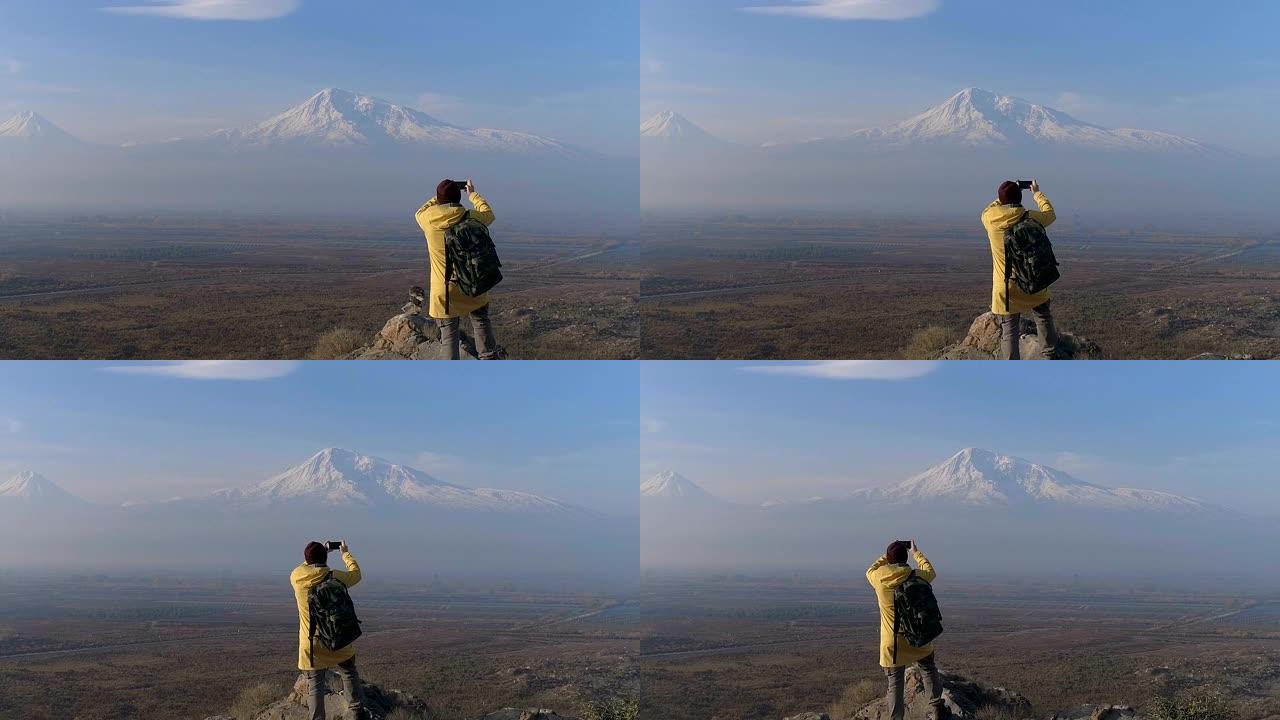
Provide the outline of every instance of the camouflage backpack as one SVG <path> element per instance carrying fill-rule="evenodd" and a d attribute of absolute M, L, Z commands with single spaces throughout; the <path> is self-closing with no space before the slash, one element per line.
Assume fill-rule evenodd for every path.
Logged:
<path fill-rule="evenodd" d="M 1006 266 L 1005 277 L 1007 286 L 1011 279 L 1024 293 L 1035 294 L 1047 288 L 1061 276 L 1051 243 L 1043 226 L 1025 211 L 1022 216 L 1004 231 L 1005 262 Z"/>
<path fill-rule="evenodd" d="M 910 646 L 923 647 L 931 642 L 943 632 L 941 613 L 929 582 L 916 574 L 914 568 L 905 580 L 894 588 L 894 629 L 895 637 L 900 633 Z M 897 642 L 895 638 L 893 658 L 896 663 Z"/>
<path fill-rule="evenodd" d="M 310 617 L 310 638 L 313 654 L 316 641 L 331 652 L 348 646 L 361 636 L 360 621 L 356 615 L 354 607 L 346 586 L 329 571 L 323 579 L 308 590 L 308 605 Z"/>
<path fill-rule="evenodd" d="M 477 297 L 489 291 L 502 280 L 501 265 L 496 248 L 485 224 L 470 217 L 470 211 L 466 211 L 460 221 L 445 231 L 445 251 L 446 257 L 445 280 L 446 288 L 450 281 L 455 281 L 462 293 L 469 297 Z M 446 290 L 445 311 L 449 311 L 448 295 Z"/>

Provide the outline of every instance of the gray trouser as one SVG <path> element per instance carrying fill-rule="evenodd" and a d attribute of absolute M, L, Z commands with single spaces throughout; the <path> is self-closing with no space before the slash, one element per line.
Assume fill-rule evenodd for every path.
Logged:
<path fill-rule="evenodd" d="M 353 657 L 332 669 L 341 677 L 344 693 L 347 699 L 347 716 L 352 720 L 360 720 L 363 697 L 358 674 Z M 310 684 L 309 709 L 312 720 L 326 720 L 325 697 L 327 686 L 327 669 L 307 670 L 307 676 Z"/>
<path fill-rule="evenodd" d="M 930 654 L 917 663 L 924 681 L 926 691 L 930 696 L 928 717 L 932 720 L 938 720 L 943 714 L 942 686 L 934 655 Z M 886 701 L 889 706 L 892 720 L 902 720 L 905 713 L 904 692 L 905 666 L 884 669 L 888 685 Z"/>
<path fill-rule="evenodd" d="M 489 314 L 488 304 L 470 313 L 471 320 L 475 337 L 477 356 L 483 360 L 497 359 L 497 346 Z M 455 360 L 460 358 L 459 340 L 459 330 L 461 318 L 436 319 L 441 332 L 441 341 L 449 349 L 449 359 Z"/>
<path fill-rule="evenodd" d="M 1040 305 L 1033 308 L 1032 312 L 1038 335 L 1042 343 L 1042 354 L 1047 358 L 1052 358 L 1057 344 L 1058 338 L 1050 306 L 1051 301 L 1047 300 Z M 1020 360 L 1021 314 L 1001 315 L 1001 359 L 1010 360 Z"/>

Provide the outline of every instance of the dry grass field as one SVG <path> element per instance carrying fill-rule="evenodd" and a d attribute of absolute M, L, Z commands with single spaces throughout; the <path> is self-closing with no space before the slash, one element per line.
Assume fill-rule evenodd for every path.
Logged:
<path fill-rule="evenodd" d="M 1207 686 L 1225 690 L 1237 703 L 1240 720 L 1267 718 L 1280 713 L 1280 593 L 1251 595 L 1027 580 L 1018 582 L 940 579 L 938 593 L 946 631 L 936 644 L 940 667 L 991 685 L 1005 687 L 1029 697 L 1039 718 L 1086 703 L 1143 705 L 1185 689 Z M 877 663 L 878 614 L 864 578 L 677 577 L 650 573 L 646 577 L 641 600 L 643 717 L 708 720 L 713 717 L 773 720 L 805 711 L 847 710 L 883 693 L 883 677 Z"/>
<path fill-rule="evenodd" d="M 34 577 L 9 573 L 0 577 L 0 718 L 7 720 L 197 719 L 231 710 L 236 704 L 283 697 L 296 678 L 296 611 L 288 584 L 281 579 L 238 579 L 178 577 Z M 541 706 L 574 716 L 592 703 L 637 696 L 635 604 L 621 597 L 526 590 L 497 582 L 493 587 L 455 586 L 447 581 L 381 584 L 369 581 L 352 592 L 366 632 L 357 645 L 358 663 L 366 679 L 383 687 L 403 690 L 426 700 L 442 720 L 472 718 L 504 706 Z"/>
<path fill-rule="evenodd" d="M 942 222 L 760 219 L 741 217 L 691 218 L 648 216 L 642 225 L 641 354 L 652 358 L 849 358 L 888 359 L 918 357 L 929 352 L 929 340 L 962 338 L 972 320 L 987 309 L 990 296 L 990 254 L 980 225 Z M 1089 228 L 1068 220 L 1055 225 L 1051 233 L 1064 276 L 1054 288 L 1054 304 L 1060 327 L 1099 343 L 1109 358 L 1181 359 L 1205 352 L 1280 357 L 1280 237 L 1162 232 L 1151 228 Z"/>
<path fill-rule="evenodd" d="M 183 220 L 171 218 L 5 218 L 0 222 L 0 358 L 100 358 L 123 359 L 234 358 L 299 359 L 313 354 L 323 334 L 341 328 L 369 341 L 407 299 L 410 286 L 426 284 L 426 243 L 411 221 L 294 223 L 260 220 Z M 507 279 L 493 294 L 493 313 L 499 338 L 514 358 L 634 358 L 638 351 L 638 273 L 635 267 L 635 238 L 588 234 L 568 236 L 494 228 Z"/>

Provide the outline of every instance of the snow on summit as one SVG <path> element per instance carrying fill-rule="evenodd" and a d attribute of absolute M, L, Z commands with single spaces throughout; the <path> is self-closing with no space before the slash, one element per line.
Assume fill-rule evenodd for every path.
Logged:
<path fill-rule="evenodd" d="M 682 499 L 698 501 L 716 501 L 717 498 L 680 474 L 673 471 L 663 471 L 641 482 L 641 496 L 647 498 Z"/>
<path fill-rule="evenodd" d="M 487 488 L 470 488 L 441 481 L 420 470 L 340 448 L 328 448 L 317 453 L 302 463 L 250 488 L 219 491 L 211 499 L 239 506 L 265 506 L 297 503 L 328 506 L 363 506 L 418 505 L 454 509 L 505 512 L 540 512 L 579 511 L 574 507 L 550 498 L 518 491 Z"/>
<path fill-rule="evenodd" d="M 448 123 L 421 111 L 362 94 L 329 87 L 317 93 L 302 103 L 262 122 L 242 128 L 216 131 L 201 141 L 208 143 L 224 143 L 236 146 L 259 147 L 288 144 L 301 144 L 335 148 L 386 145 L 411 145 L 432 146 L 459 151 L 486 151 L 537 154 L 577 155 L 581 151 L 553 139 L 520 132 L 490 129 L 471 129 Z"/>
<path fill-rule="evenodd" d="M 0 140 L 7 139 L 46 144 L 79 145 L 80 141 L 47 119 L 37 113 L 30 111 L 26 111 L 17 114 L 0 124 Z"/>
<path fill-rule="evenodd" d="M 686 143 L 710 145 L 721 144 L 721 140 L 678 113 L 670 110 L 657 113 L 640 124 L 640 138 L 668 143 Z"/>
<path fill-rule="evenodd" d="M 15 500 L 29 503 L 71 505 L 78 505 L 84 503 L 81 499 L 67 491 L 38 473 L 30 471 L 22 471 L 0 484 L 0 501 Z"/>
<path fill-rule="evenodd" d="M 1064 112 L 1019 98 L 999 94 L 979 88 L 967 88 L 958 92 L 944 102 L 901 122 L 881 128 L 863 129 L 833 140 L 860 142 L 876 145 L 903 146 L 931 143 L 947 143 L 965 146 L 986 146 L 1033 143 L 1063 145 L 1081 148 L 1116 151 L 1214 153 L 1214 149 L 1193 139 L 1162 132 L 1124 128 L 1112 129 L 1080 120 Z"/>
<path fill-rule="evenodd" d="M 898 504 L 938 501 L 974 506 L 1011 506 L 1031 504 L 1053 504 L 1086 509 L 1145 511 L 1188 511 L 1211 510 L 1212 506 L 1195 499 L 1158 491 L 1123 488 L 1110 488 L 1081 481 L 1062 471 L 1014 457 L 974 448 L 967 448 L 920 474 L 892 486 L 859 491 L 852 496 L 875 503 Z"/>

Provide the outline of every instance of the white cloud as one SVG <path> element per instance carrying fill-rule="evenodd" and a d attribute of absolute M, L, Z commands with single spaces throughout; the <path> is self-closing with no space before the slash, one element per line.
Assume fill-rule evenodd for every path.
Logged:
<path fill-rule="evenodd" d="M 16 74 L 22 71 L 25 64 L 18 60 L 12 58 L 8 58 L 0 61 L 0 67 L 6 74 Z"/>
<path fill-rule="evenodd" d="M 658 59 L 650 57 L 642 57 L 641 64 L 643 70 L 649 73 L 657 73 L 662 71 L 665 67 L 665 63 Z"/>
<path fill-rule="evenodd" d="M 148 5 L 117 6 L 104 8 L 107 12 L 134 15 L 146 15 L 205 21 L 229 20 L 238 21 L 253 21 L 268 20 L 283 17 L 297 10 L 301 4 L 301 0 L 156 0 Z"/>
<path fill-rule="evenodd" d="M 642 432 L 649 433 L 651 434 L 661 432 L 665 427 L 665 423 L 658 419 L 646 416 L 641 418 L 641 426 Z"/>
<path fill-rule="evenodd" d="M 794 361 L 785 363 L 749 366 L 742 368 L 748 372 L 838 380 L 906 380 L 920 377 L 930 374 L 939 368 L 942 363 L 931 361 L 884 361 L 851 360 L 847 361 Z"/>
<path fill-rule="evenodd" d="M 428 91 L 420 94 L 416 100 L 416 107 L 426 113 L 440 117 L 449 115 L 463 109 L 466 105 L 465 101 L 457 97 Z"/>
<path fill-rule="evenodd" d="M 300 367 L 301 363 L 297 361 L 263 361 L 193 360 L 191 361 L 155 361 L 141 364 L 106 367 L 105 371 L 125 374 L 152 375 L 198 380 L 228 380 L 253 381 L 273 379 L 283 377 L 292 373 Z"/>
<path fill-rule="evenodd" d="M 2 429 L 9 433 L 17 433 L 21 432 L 24 426 L 22 422 L 16 418 L 4 417 L 0 417 L 0 429 Z"/>
<path fill-rule="evenodd" d="M 762 14 L 785 15 L 838 20 L 904 20 L 921 17 L 930 14 L 940 6 L 942 0 L 792 0 L 794 4 L 744 7 L 743 11 Z"/>
<path fill-rule="evenodd" d="M 432 474 L 444 474 L 459 469 L 463 464 L 462 458 L 448 454 L 432 451 L 423 451 L 417 455 L 414 461 L 414 467 Z"/>

